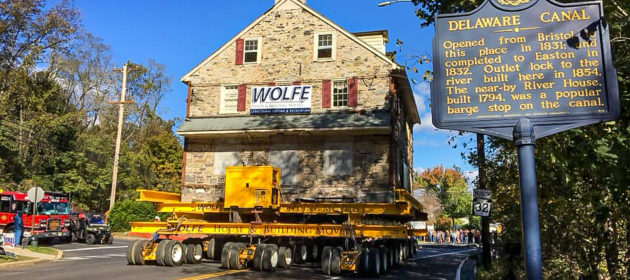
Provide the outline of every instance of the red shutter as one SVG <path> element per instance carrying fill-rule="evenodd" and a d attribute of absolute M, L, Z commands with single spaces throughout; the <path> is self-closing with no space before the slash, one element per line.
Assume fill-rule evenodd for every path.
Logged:
<path fill-rule="evenodd" d="M 301 81 L 295 81 L 291 84 L 296 85 L 301 85 Z"/>
<path fill-rule="evenodd" d="M 348 107 L 357 107 L 358 99 L 358 86 L 357 79 L 355 78 L 352 78 L 348 79 Z"/>
<path fill-rule="evenodd" d="M 272 82 L 268 83 L 268 86 L 276 86 L 276 83 Z"/>
<path fill-rule="evenodd" d="M 238 94 L 237 107 L 237 111 L 245 111 L 246 105 L 246 99 L 247 85 L 243 84 L 242 84 L 238 86 Z"/>
<path fill-rule="evenodd" d="M 242 65 L 243 63 L 244 45 L 244 40 L 242 39 L 237 39 L 236 42 L 236 47 L 235 64 L 238 65 Z"/>
<path fill-rule="evenodd" d="M 331 106 L 331 81 L 329 80 L 323 80 L 322 83 L 322 108 L 330 108 Z"/>

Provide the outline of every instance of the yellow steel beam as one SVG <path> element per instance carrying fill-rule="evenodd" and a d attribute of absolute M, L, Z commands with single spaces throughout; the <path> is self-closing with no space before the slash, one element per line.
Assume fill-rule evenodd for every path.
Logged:
<path fill-rule="evenodd" d="M 142 189 L 136 189 L 140 194 L 140 198 L 136 200 L 139 201 L 151 202 L 160 203 L 181 203 L 181 195 L 177 193 L 158 191 Z"/>
<path fill-rule="evenodd" d="M 396 189 L 395 191 L 397 195 L 396 196 L 396 202 L 399 203 L 404 203 L 404 202 L 408 203 L 414 208 L 418 211 L 420 212 L 424 211 L 424 208 L 421 203 L 410 194 L 410 193 L 403 189 Z"/>
<path fill-rule="evenodd" d="M 187 220 L 182 222 L 176 230 L 167 230 L 167 223 L 158 223 L 136 222 L 131 222 L 131 231 L 135 233 L 152 233 L 157 231 L 158 234 L 169 235 L 201 234 L 214 235 L 247 235 L 256 236 L 279 237 L 348 237 L 352 236 L 359 237 L 384 238 L 406 238 L 408 231 L 406 226 L 357 225 L 315 224 L 262 223 L 260 224 L 238 223 L 214 223 L 203 220 Z"/>
<path fill-rule="evenodd" d="M 134 233 L 153 233 L 159 230 L 165 229 L 169 226 L 167 222 L 130 222 L 131 228 L 131 232 Z"/>

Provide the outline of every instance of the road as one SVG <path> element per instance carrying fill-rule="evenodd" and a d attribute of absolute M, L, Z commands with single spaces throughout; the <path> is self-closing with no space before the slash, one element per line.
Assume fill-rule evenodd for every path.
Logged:
<path fill-rule="evenodd" d="M 167 280 L 236 279 L 260 279 L 263 273 L 264 278 L 277 279 L 362 279 L 355 274 L 349 273 L 339 277 L 331 277 L 321 274 L 318 265 L 301 265 L 295 266 L 290 270 L 278 270 L 274 273 L 256 272 L 250 270 L 238 271 L 227 271 L 220 268 L 218 263 L 207 261 L 199 265 L 183 265 L 179 267 L 161 267 L 153 265 L 143 266 L 131 266 L 126 264 L 125 253 L 126 248 L 130 241 L 124 240 L 117 240 L 111 245 L 104 245 L 90 246 L 83 244 L 57 244 L 52 246 L 64 251 L 64 258 L 58 261 L 50 262 L 31 267 L 7 270 L 2 270 L 3 279 L 60 280 L 75 279 L 98 280 L 123 279 L 134 280 L 146 279 L 155 280 Z M 436 248 L 423 248 L 412 258 L 391 270 L 380 279 L 454 279 L 458 266 L 477 249 L 463 248 Z"/>

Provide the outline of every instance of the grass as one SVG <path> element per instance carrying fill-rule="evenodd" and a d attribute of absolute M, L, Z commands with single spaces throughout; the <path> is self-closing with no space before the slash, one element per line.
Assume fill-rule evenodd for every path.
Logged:
<path fill-rule="evenodd" d="M 55 255 L 56 255 L 58 250 L 49 247 L 43 246 L 34 247 L 30 245 L 26 248 L 29 250 L 33 252 L 46 254 Z"/>
<path fill-rule="evenodd" d="M 1 257 L 0 255 L 0 264 L 13 262 L 29 260 L 33 258 L 31 258 L 22 256 L 18 256 L 15 258 L 10 258 L 7 256 L 2 255 Z"/>

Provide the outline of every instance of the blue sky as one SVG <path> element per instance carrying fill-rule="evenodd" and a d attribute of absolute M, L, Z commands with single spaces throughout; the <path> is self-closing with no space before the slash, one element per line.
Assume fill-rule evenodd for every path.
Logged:
<path fill-rule="evenodd" d="M 83 24 L 87 31 L 103 39 L 105 43 L 111 46 L 114 59 L 118 65 L 128 61 L 145 63 L 149 58 L 166 66 L 167 75 L 171 77 L 172 91 L 166 94 L 165 99 L 159 109 L 159 115 L 169 119 L 178 117 L 183 119 L 185 112 L 186 86 L 178 81 L 182 76 L 273 5 L 273 0 L 107 0 L 76 0 L 73 5 L 80 11 Z M 376 7 L 380 0 L 307 0 L 307 4 L 341 26 L 352 32 L 388 29 L 391 42 L 387 46 L 387 51 L 400 50 L 395 44 L 397 38 L 404 42 L 402 48 L 403 54 L 430 54 L 433 28 L 420 29 L 420 21 L 415 17 L 413 5 L 409 3 L 400 3 L 384 7 Z M 423 124 L 414 128 L 414 168 L 421 169 L 440 165 L 461 167 L 463 171 L 474 170 L 460 157 L 461 149 L 454 149 L 448 146 L 449 132 L 436 130 L 431 123 L 429 103 L 429 87 L 425 82 L 414 85 L 414 92 Z"/>

